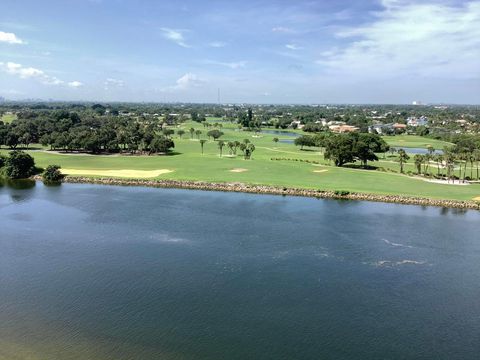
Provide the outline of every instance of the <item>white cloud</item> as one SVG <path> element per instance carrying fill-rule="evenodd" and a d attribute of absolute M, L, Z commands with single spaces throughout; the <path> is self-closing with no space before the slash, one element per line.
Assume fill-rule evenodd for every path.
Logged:
<path fill-rule="evenodd" d="M 287 27 L 278 26 L 276 27 L 271 28 L 272 32 L 283 33 L 293 33 L 296 31 L 291 28 Z"/>
<path fill-rule="evenodd" d="M 82 83 L 78 81 L 70 81 L 72 82 L 68 82 L 68 86 L 73 88 L 77 88 L 83 86 L 83 83 Z"/>
<path fill-rule="evenodd" d="M 190 47 L 187 43 L 186 45 L 185 39 L 183 34 L 185 30 L 179 30 L 167 28 L 160 28 L 163 33 L 163 37 L 173 42 L 182 47 L 188 48 Z"/>
<path fill-rule="evenodd" d="M 0 31 L 0 42 L 5 42 L 11 44 L 24 44 L 25 42 L 19 38 L 13 33 L 11 33 Z"/>
<path fill-rule="evenodd" d="M 209 42 L 209 46 L 215 48 L 221 48 L 226 46 L 227 44 L 224 42 L 219 41 L 215 41 L 210 43 Z"/>
<path fill-rule="evenodd" d="M 196 74 L 190 73 L 186 73 L 176 81 L 176 84 L 173 89 L 184 90 L 194 87 L 198 87 L 201 86 L 204 82 L 204 80 L 200 79 Z"/>
<path fill-rule="evenodd" d="M 48 75 L 43 71 L 39 69 L 31 67 L 26 67 L 20 64 L 11 62 L 0 62 L 0 70 L 12 75 L 20 77 L 22 79 L 33 79 L 38 81 L 46 85 L 64 85 L 65 82 L 53 76 Z M 72 87 L 78 87 L 84 85 L 77 81 L 73 81 L 66 84 L 67 86 Z"/>
<path fill-rule="evenodd" d="M 243 68 L 245 67 L 247 63 L 246 61 L 230 62 L 225 62 L 209 60 L 205 60 L 204 63 L 206 64 L 217 65 L 227 67 L 232 69 L 236 69 Z"/>
<path fill-rule="evenodd" d="M 120 88 L 124 86 L 124 81 L 122 80 L 111 78 L 107 78 L 104 83 L 105 90 L 109 90 L 112 88 Z"/>
<path fill-rule="evenodd" d="M 439 3 L 418 3 L 402 0 L 382 0 L 383 10 L 374 14 L 375 20 L 369 24 L 355 28 L 345 28 L 337 32 L 337 37 L 348 41 L 347 45 L 323 52 L 322 57 L 316 62 L 330 71 L 361 77 L 410 76 L 424 76 L 466 78 L 478 78 L 480 74 L 480 1 L 473 1 L 456 6 Z"/>
<path fill-rule="evenodd" d="M 291 50 L 299 50 L 303 48 L 295 44 L 286 44 L 285 47 Z"/>

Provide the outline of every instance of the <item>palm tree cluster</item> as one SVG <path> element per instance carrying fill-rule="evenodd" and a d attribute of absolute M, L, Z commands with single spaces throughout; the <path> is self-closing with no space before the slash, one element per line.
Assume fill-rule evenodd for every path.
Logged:
<path fill-rule="evenodd" d="M 480 148 L 473 148 L 465 147 L 457 144 L 452 147 L 445 147 L 442 153 L 435 152 L 433 148 L 429 146 L 427 154 L 417 154 L 413 156 L 413 161 L 417 175 L 432 176 L 450 181 L 457 179 L 463 182 L 470 180 L 480 180 Z M 398 149 L 398 160 L 400 163 L 402 174 L 403 172 L 403 164 L 410 158 L 403 149 Z"/>

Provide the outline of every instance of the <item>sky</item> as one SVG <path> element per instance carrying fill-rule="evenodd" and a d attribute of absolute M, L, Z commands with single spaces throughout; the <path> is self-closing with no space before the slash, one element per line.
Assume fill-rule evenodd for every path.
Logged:
<path fill-rule="evenodd" d="M 480 104 L 480 1 L 424 0 L 309 0 L 270 1 L 236 0 L 162 0 L 0 0 L 0 96 L 14 100 L 30 98 L 74 101 L 195 102 L 217 103 L 219 94 L 221 103 L 393 103 L 406 104 L 415 101 L 438 103 Z"/>

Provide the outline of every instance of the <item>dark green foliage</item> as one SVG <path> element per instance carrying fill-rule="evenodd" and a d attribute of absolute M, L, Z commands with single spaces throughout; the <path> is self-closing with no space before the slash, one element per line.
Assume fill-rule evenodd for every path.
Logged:
<path fill-rule="evenodd" d="M 304 146 L 311 147 L 316 146 L 315 141 L 313 136 L 305 135 L 303 135 L 296 138 L 295 137 L 294 144 L 301 147 L 302 150 Z"/>
<path fill-rule="evenodd" d="M 168 153 L 172 147 L 173 149 L 174 147 L 174 142 L 169 138 L 163 135 L 156 135 L 152 140 L 149 147 L 149 152 L 152 153 Z"/>
<path fill-rule="evenodd" d="M 334 161 L 336 166 L 342 166 L 347 163 L 357 160 L 361 161 L 364 167 L 366 167 L 368 161 L 376 161 L 378 158 L 375 153 L 384 152 L 388 150 L 388 146 L 385 142 L 379 135 L 363 133 L 350 133 L 346 134 L 340 134 L 331 136 L 320 141 L 325 143 L 325 158 Z"/>
<path fill-rule="evenodd" d="M 5 162 L 5 165 L 2 170 L 3 170 L 5 176 L 11 179 L 18 179 L 27 178 L 34 174 L 35 169 L 35 165 L 34 160 L 30 155 L 22 151 L 15 150 L 11 152 Z"/>
<path fill-rule="evenodd" d="M 0 169 L 4 167 L 6 163 L 7 157 L 1 154 L 0 155 Z"/>
<path fill-rule="evenodd" d="M 207 136 L 210 137 L 211 137 L 215 140 L 216 140 L 221 137 L 224 133 L 216 129 L 215 129 L 207 132 Z"/>
<path fill-rule="evenodd" d="M 45 182 L 58 182 L 63 178 L 63 174 L 60 172 L 61 167 L 57 165 L 48 165 L 42 174 L 42 177 Z"/>

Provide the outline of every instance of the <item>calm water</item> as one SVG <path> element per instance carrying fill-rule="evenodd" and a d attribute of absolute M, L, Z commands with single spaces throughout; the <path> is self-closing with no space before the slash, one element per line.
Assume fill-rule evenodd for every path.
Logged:
<path fill-rule="evenodd" d="M 38 183 L 34 186 L 0 187 L 0 359 L 84 360 L 167 359 L 478 359 L 480 351 L 480 213 L 364 202 L 349 202 L 225 193 L 84 185 L 65 185 L 49 188 Z"/>
<path fill-rule="evenodd" d="M 413 154 L 421 154 L 423 155 L 428 153 L 428 149 L 424 148 L 406 148 L 408 147 L 402 149 L 406 151 L 405 152 Z M 443 154 L 443 150 L 437 150 L 437 148 L 434 152 L 434 154 Z M 401 148 L 395 148 L 397 151 Z"/>
<path fill-rule="evenodd" d="M 299 134 L 294 132 L 282 130 L 262 130 L 261 133 L 270 134 L 281 136 L 299 137 L 301 135 Z"/>

